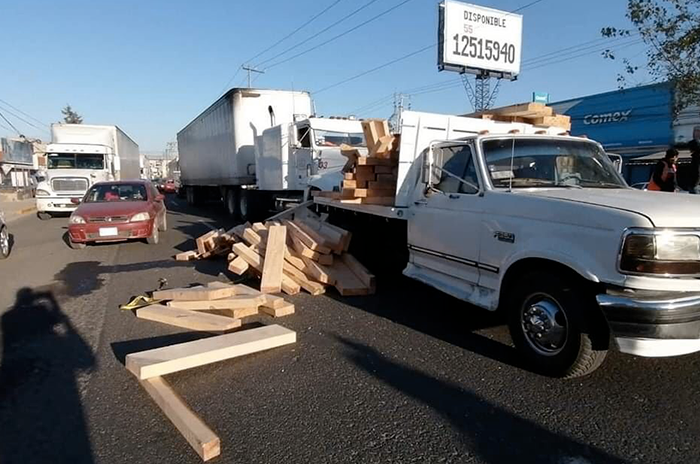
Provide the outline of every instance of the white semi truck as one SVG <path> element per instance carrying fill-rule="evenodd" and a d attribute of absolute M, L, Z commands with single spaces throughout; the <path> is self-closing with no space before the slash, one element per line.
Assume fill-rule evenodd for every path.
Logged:
<path fill-rule="evenodd" d="M 381 265 L 396 250 L 405 254 L 403 274 L 486 310 L 503 312 L 516 347 L 533 368 L 548 375 L 574 377 L 588 374 L 600 366 L 609 348 L 616 346 L 621 352 L 650 358 L 700 352 L 700 198 L 694 195 L 641 191 L 629 188 L 598 142 L 569 135 L 561 129 L 408 111 L 402 114 L 398 178 L 395 206 L 362 205 L 316 196 L 317 207 L 330 209 L 330 220 L 351 230 L 360 247 L 353 252 Z M 371 235 L 363 242 L 362 233 Z"/>
<path fill-rule="evenodd" d="M 53 214 L 71 212 L 78 206 L 70 201 L 74 198 L 81 198 L 94 183 L 104 181 L 140 179 L 139 146 L 117 126 L 109 125 L 65 124 L 52 124 L 51 131 L 52 139 L 47 148 L 47 176 L 37 187 L 36 195 L 37 213 L 40 219 L 49 219 Z"/>
<path fill-rule="evenodd" d="M 326 190 L 339 185 L 342 179 L 340 173 L 347 159 L 340 154 L 340 144 L 346 144 L 364 150 L 365 144 L 360 121 L 339 118 L 317 118 L 312 116 L 313 106 L 309 92 L 234 88 L 229 91 L 198 116 L 177 134 L 179 153 L 181 188 L 192 206 L 208 199 L 223 201 L 229 214 L 244 219 L 250 219 L 284 207 L 285 203 L 301 201 L 305 190 L 312 188 Z"/>

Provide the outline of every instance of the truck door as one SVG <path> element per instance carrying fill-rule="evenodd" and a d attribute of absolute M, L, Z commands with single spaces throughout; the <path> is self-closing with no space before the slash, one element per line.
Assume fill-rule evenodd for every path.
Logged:
<path fill-rule="evenodd" d="M 299 126 L 294 128 L 297 132 L 298 145 L 293 150 L 293 156 L 289 163 L 294 163 L 295 169 L 296 183 L 298 187 L 303 189 L 307 184 L 309 176 L 313 175 L 313 158 L 312 160 L 311 129 L 307 124 L 306 126 Z"/>
<path fill-rule="evenodd" d="M 417 200 L 412 208 L 414 213 L 408 223 L 408 236 L 410 260 L 416 266 L 430 269 L 462 280 L 471 284 L 477 284 L 480 276 L 479 265 L 480 233 L 483 199 L 480 195 L 482 187 L 471 145 L 461 145 L 443 146 L 434 150 L 440 150 L 439 162 L 435 166 L 440 174 L 440 180 L 426 196 Z"/>

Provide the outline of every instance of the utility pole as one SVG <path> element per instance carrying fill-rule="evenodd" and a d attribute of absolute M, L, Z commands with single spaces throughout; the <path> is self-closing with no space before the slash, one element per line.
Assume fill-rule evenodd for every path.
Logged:
<path fill-rule="evenodd" d="M 264 74 L 264 71 L 256 69 L 256 68 L 249 66 L 242 66 L 243 71 L 244 70 L 248 72 L 247 73 L 248 88 L 251 88 L 251 73 L 255 73 Z"/>
<path fill-rule="evenodd" d="M 461 74 L 462 80 L 473 108 L 474 112 L 480 112 L 491 108 L 495 102 L 500 86 L 500 79 L 497 79 L 495 86 L 491 89 L 491 77 L 485 74 L 480 74 L 476 76 L 473 85 L 468 74 Z"/>
<path fill-rule="evenodd" d="M 410 95 L 405 94 L 401 93 L 394 93 L 394 101 L 393 105 L 394 109 L 392 114 L 389 119 L 389 123 L 391 127 L 394 131 L 399 131 L 400 122 L 402 113 L 406 107 L 411 110 Z M 404 101 L 408 102 L 405 105 Z"/>

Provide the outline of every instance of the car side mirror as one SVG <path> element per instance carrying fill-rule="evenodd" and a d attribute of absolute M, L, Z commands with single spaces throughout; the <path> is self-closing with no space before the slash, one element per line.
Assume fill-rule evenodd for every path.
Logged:
<path fill-rule="evenodd" d="M 71 198 L 71 200 L 70 200 L 72 204 L 78 205 L 80 204 L 82 200 L 79 198 Z"/>

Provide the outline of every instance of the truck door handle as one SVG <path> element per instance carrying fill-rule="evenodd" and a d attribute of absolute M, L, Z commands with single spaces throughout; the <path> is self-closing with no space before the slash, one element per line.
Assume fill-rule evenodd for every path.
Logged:
<path fill-rule="evenodd" d="M 418 205 L 427 205 L 427 200 L 418 200 L 413 202 L 415 203 L 413 204 Z"/>
<path fill-rule="evenodd" d="M 459 195 L 455 194 L 449 194 L 448 198 L 449 197 L 451 199 L 458 199 L 459 197 Z"/>

